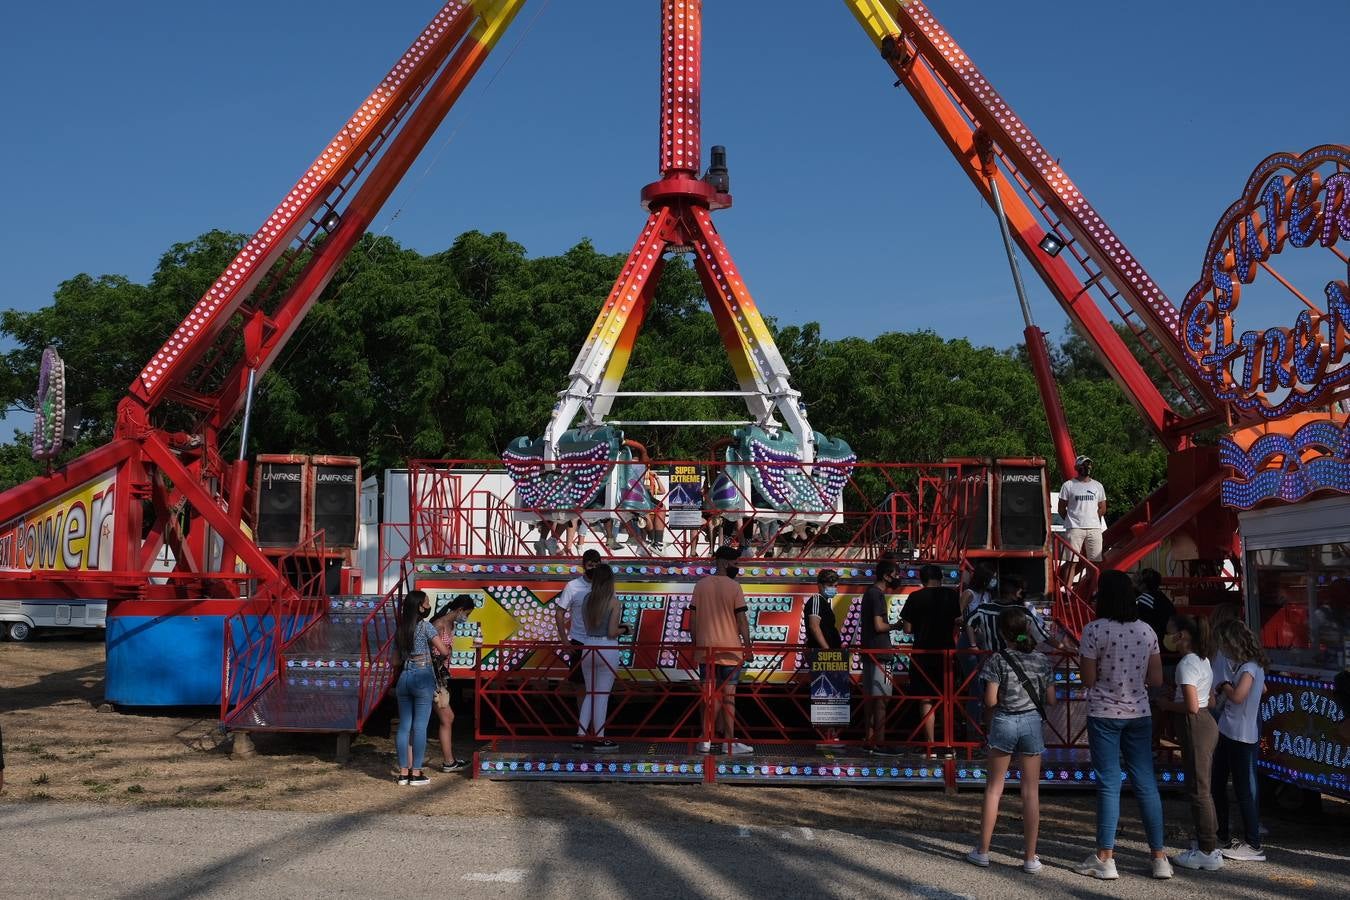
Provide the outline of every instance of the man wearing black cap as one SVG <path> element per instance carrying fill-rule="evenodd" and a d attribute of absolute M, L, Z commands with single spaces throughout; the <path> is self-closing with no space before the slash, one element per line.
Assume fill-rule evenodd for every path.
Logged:
<path fill-rule="evenodd" d="M 699 580 L 695 586 L 689 612 L 689 628 L 695 647 L 694 656 L 704 680 L 715 679 L 713 700 L 705 710 L 705 733 L 717 738 L 719 729 L 725 741 L 724 750 L 730 754 L 751 754 L 754 748 L 734 740 L 736 686 L 744 664 L 753 658 L 747 606 L 743 589 L 734 579 L 739 570 L 736 562 L 741 552 L 736 547 L 722 546 L 714 552 L 714 573 Z M 703 741 L 697 746 L 700 753 L 712 752 L 712 741 Z"/>
<path fill-rule="evenodd" d="M 1065 482 L 1061 488 L 1058 505 L 1058 512 L 1065 521 L 1066 539 L 1073 549 L 1089 560 L 1100 561 L 1102 557 L 1102 539 L 1107 504 L 1105 490 L 1101 483 L 1091 477 L 1093 462 L 1090 457 L 1079 455 L 1075 461 L 1076 477 Z"/>

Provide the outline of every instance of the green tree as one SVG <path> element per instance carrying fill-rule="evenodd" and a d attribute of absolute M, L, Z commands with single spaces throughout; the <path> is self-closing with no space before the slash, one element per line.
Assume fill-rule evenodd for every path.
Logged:
<path fill-rule="evenodd" d="M 259 387 L 249 451 L 359 455 L 373 472 L 420 457 L 493 458 L 516 436 L 541 434 L 577 353 L 625 260 L 581 242 L 560 255 L 532 258 L 506 235 L 465 232 L 444 252 L 425 256 L 386 237 L 365 236 L 349 256 Z M 932 461 L 954 456 L 1050 456 L 1053 452 L 1039 396 L 1022 347 L 1001 351 L 924 331 L 824 340 L 817 324 L 769 323 L 817 430 L 847 439 L 864 461 Z M 116 406 L 143 365 L 237 251 L 242 236 L 215 231 L 169 249 L 146 285 L 118 276 L 79 275 L 61 284 L 47 308 L 0 315 L 0 330 L 15 346 L 0 358 L 0 391 L 5 404 L 30 408 L 42 348 L 55 345 L 67 360 L 70 402 L 82 408 L 83 447 L 95 446 L 111 436 Z M 1051 354 L 1077 448 L 1094 456 L 1117 511 L 1148 494 L 1164 476 L 1166 458 L 1083 339 L 1070 331 Z M 727 390 L 737 386 L 694 269 L 678 256 L 667 262 L 623 382 L 625 390 Z M 611 415 L 624 419 L 743 419 L 746 408 L 735 398 L 618 398 Z M 625 431 L 658 458 L 700 458 L 727 429 L 631 427 Z M 0 448 L 0 483 L 10 485 L 39 471 L 21 438 Z"/>

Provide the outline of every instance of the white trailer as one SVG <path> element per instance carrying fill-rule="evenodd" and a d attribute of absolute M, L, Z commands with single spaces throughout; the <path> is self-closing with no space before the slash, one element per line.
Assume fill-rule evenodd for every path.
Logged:
<path fill-rule="evenodd" d="M 106 627 L 107 604 L 105 600 L 49 599 L 0 599 L 0 629 L 12 640 L 20 642 L 30 640 L 37 631 L 49 629 L 77 629 L 102 628 Z"/>

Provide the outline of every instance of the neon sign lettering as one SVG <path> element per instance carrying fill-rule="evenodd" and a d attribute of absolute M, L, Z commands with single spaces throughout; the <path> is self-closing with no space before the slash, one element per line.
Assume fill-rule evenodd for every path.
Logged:
<path fill-rule="evenodd" d="M 1336 247 L 1343 237 L 1350 244 L 1350 147 L 1323 144 L 1298 157 L 1279 153 L 1262 162 L 1248 181 L 1241 198 L 1226 210 L 1211 238 L 1200 280 L 1190 290 L 1183 305 L 1184 343 L 1190 364 L 1210 383 L 1219 398 L 1272 419 L 1322 404 L 1350 390 L 1350 261 Z M 1299 313 L 1291 326 L 1239 332 L 1235 320 L 1243 285 L 1251 285 L 1262 269 L 1310 306 Z M 1319 307 L 1275 271 L 1268 261 L 1288 249 L 1325 249 L 1335 261 L 1338 274 L 1319 291 L 1325 305 Z"/>

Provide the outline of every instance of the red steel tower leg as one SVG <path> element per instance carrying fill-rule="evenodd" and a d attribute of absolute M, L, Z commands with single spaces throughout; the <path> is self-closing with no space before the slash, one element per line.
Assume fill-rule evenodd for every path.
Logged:
<path fill-rule="evenodd" d="M 90 571 L 44 571 L 74 596 L 103 597 L 113 572 L 124 586 L 138 579 L 147 595 L 172 597 L 180 587 L 185 597 L 211 589 L 184 579 L 164 586 L 143 576 L 165 542 L 173 548 L 177 571 L 213 577 L 207 527 L 225 543 L 221 571 L 232 571 L 237 558 L 251 579 L 273 579 L 277 570 L 241 523 L 246 505 L 246 461 L 226 462 L 219 453 L 219 441 L 244 404 L 249 387 L 268 370 L 343 260 L 521 8 L 525 0 L 444 0 L 434 17 L 316 157 L 298 181 L 142 369 L 118 408 L 114 443 L 74 461 L 55 474 L 0 494 L 0 523 L 61 514 L 62 497 L 77 489 L 100 490 L 111 476 L 116 532 L 99 546 L 111 546 L 110 560 L 89 564 Z M 164 421 L 189 423 L 186 433 L 168 433 Z"/>

